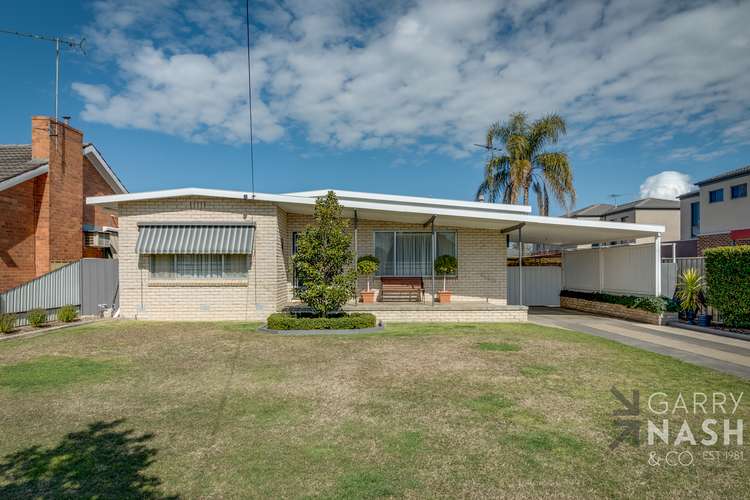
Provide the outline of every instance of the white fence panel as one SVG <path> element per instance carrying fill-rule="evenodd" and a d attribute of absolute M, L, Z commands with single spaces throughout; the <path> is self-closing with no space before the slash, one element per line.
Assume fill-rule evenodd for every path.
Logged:
<path fill-rule="evenodd" d="M 652 244 L 608 247 L 570 251 L 564 251 L 562 255 L 563 271 L 563 288 L 570 290 L 585 291 L 599 291 L 607 293 L 633 295 L 654 295 L 656 274 L 655 265 L 655 248 Z"/>
<path fill-rule="evenodd" d="M 570 290 L 587 291 L 599 290 L 601 286 L 600 279 L 600 249 L 585 249 L 574 251 L 563 251 L 562 256 L 563 282 L 563 288 Z"/>
<path fill-rule="evenodd" d="M 636 245 L 632 246 L 611 247 L 603 250 L 604 259 L 603 274 L 603 291 L 619 294 L 642 294 L 653 295 L 655 288 L 655 257 L 653 245 Z"/>
<path fill-rule="evenodd" d="M 561 268 L 557 266 L 524 266 L 522 271 L 523 277 L 523 305 L 532 306 L 560 306 L 559 297 L 562 283 Z M 507 267 L 508 304 L 519 305 L 519 267 Z"/>

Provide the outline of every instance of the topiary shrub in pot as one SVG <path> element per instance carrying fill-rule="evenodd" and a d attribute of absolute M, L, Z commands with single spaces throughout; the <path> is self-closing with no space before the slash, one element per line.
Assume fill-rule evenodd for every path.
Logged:
<path fill-rule="evenodd" d="M 457 259 L 453 256 L 449 255 L 441 255 L 435 259 L 434 268 L 436 273 L 443 276 L 443 290 L 438 292 L 438 299 L 441 304 L 445 304 L 450 303 L 451 299 L 452 293 L 446 289 L 446 275 L 453 274 L 457 271 L 458 265 Z"/>
<path fill-rule="evenodd" d="M 359 258 L 357 262 L 357 269 L 359 276 L 367 276 L 367 287 L 366 291 L 361 291 L 360 294 L 362 302 L 370 304 L 374 303 L 377 294 L 376 290 L 371 290 L 371 277 L 379 270 L 379 259 L 372 255 L 366 255 Z"/>

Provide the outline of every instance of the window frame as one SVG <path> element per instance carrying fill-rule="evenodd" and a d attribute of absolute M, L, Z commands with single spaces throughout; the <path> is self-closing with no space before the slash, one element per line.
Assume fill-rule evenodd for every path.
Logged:
<path fill-rule="evenodd" d="M 194 281 L 199 282 L 206 282 L 247 281 L 249 276 L 250 264 L 250 254 L 151 254 L 149 257 L 149 279 L 153 281 L 186 282 Z M 178 263 L 178 257 L 199 257 L 203 259 L 206 257 L 221 256 L 221 260 L 219 266 L 220 270 L 220 276 L 211 276 L 211 265 L 208 266 L 209 271 L 208 275 L 202 276 L 187 276 L 177 271 L 181 268 Z M 171 271 L 167 271 L 168 276 L 157 276 L 155 268 L 157 261 L 157 257 L 166 257 L 164 256 L 172 257 Z M 239 256 L 244 257 L 244 262 L 242 266 L 242 271 L 238 273 L 231 272 L 227 270 L 227 256 Z M 201 263 L 201 273 L 205 270 L 205 263 Z"/>
<path fill-rule="evenodd" d="M 396 250 L 396 235 L 401 234 L 432 234 L 432 231 L 422 231 L 410 229 L 403 229 L 399 230 L 373 230 L 372 247 L 372 254 L 375 255 L 375 246 L 376 234 L 393 234 L 394 252 L 393 265 L 394 271 L 397 267 L 398 257 Z M 435 253 L 437 254 L 437 235 L 441 233 L 449 233 L 453 235 L 453 256 L 458 258 L 458 250 L 459 246 L 458 237 L 458 231 L 453 228 L 448 230 L 435 230 Z M 382 264 L 375 276 L 378 277 L 401 277 L 406 275 L 390 274 L 382 274 Z M 446 275 L 449 278 L 457 278 L 458 272 Z M 420 276 L 423 278 L 430 277 L 432 273 Z M 435 255 L 436 259 L 439 255 Z"/>
<path fill-rule="evenodd" d="M 690 207 L 690 224 L 691 238 L 695 238 L 699 236 L 700 232 L 700 201 L 691 202 Z"/>
<path fill-rule="evenodd" d="M 724 201 L 724 188 L 719 188 L 721 189 L 717 189 L 709 191 L 709 202 L 710 204 L 715 203 L 719 203 Z M 715 199 L 714 195 L 717 195 Z"/>
<path fill-rule="evenodd" d="M 737 185 L 730 186 L 730 193 L 731 199 L 739 199 L 746 198 L 747 196 L 747 188 L 748 184 L 746 181 L 745 183 L 735 184 Z M 736 196 L 735 193 L 735 189 L 740 189 L 738 188 L 742 188 L 742 193 Z"/>

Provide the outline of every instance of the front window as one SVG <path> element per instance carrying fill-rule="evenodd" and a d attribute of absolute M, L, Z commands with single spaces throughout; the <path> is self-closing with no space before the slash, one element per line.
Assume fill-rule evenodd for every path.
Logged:
<path fill-rule="evenodd" d="M 374 232 L 374 239 L 375 255 L 380 261 L 379 276 L 428 276 L 432 274 L 432 233 L 428 232 Z M 456 256 L 456 233 L 451 231 L 437 231 L 436 236 L 436 256 L 445 255 Z"/>
<path fill-rule="evenodd" d="M 743 198 L 747 197 L 747 183 L 736 185 L 731 187 L 731 195 L 732 199 Z"/>
<path fill-rule="evenodd" d="M 691 205 L 691 237 L 697 237 L 700 233 L 700 202 L 692 202 Z"/>
<path fill-rule="evenodd" d="M 150 270 L 152 278 L 158 280 L 193 280 L 216 279 L 235 280 L 246 279 L 249 265 L 247 254 L 176 254 L 150 255 Z"/>
<path fill-rule="evenodd" d="M 714 190 L 709 192 L 709 202 L 711 203 L 722 202 L 724 201 L 724 193 L 723 189 L 717 189 L 719 190 Z"/>

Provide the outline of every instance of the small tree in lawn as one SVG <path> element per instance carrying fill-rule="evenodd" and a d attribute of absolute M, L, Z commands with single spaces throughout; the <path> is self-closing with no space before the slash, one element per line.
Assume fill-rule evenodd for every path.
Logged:
<path fill-rule="evenodd" d="M 317 200 L 314 212 L 314 223 L 299 236 L 294 262 L 302 286 L 299 295 L 304 302 L 322 316 L 327 316 L 333 311 L 339 310 L 354 293 L 357 270 L 349 268 L 354 257 L 351 247 L 351 237 L 347 232 L 348 220 L 342 217 L 342 210 L 335 195 L 332 191 Z"/>
<path fill-rule="evenodd" d="M 457 270 L 458 264 L 457 259 L 453 256 L 445 254 L 440 256 L 435 259 L 434 267 L 437 274 L 443 274 L 443 291 L 446 291 L 446 276 L 450 274 L 454 274 Z"/>
<path fill-rule="evenodd" d="M 367 291 L 370 292 L 370 282 L 371 276 L 378 272 L 379 266 L 379 259 L 372 255 L 366 255 L 359 258 L 357 262 L 357 269 L 359 274 L 362 275 L 367 276 Z"/>

